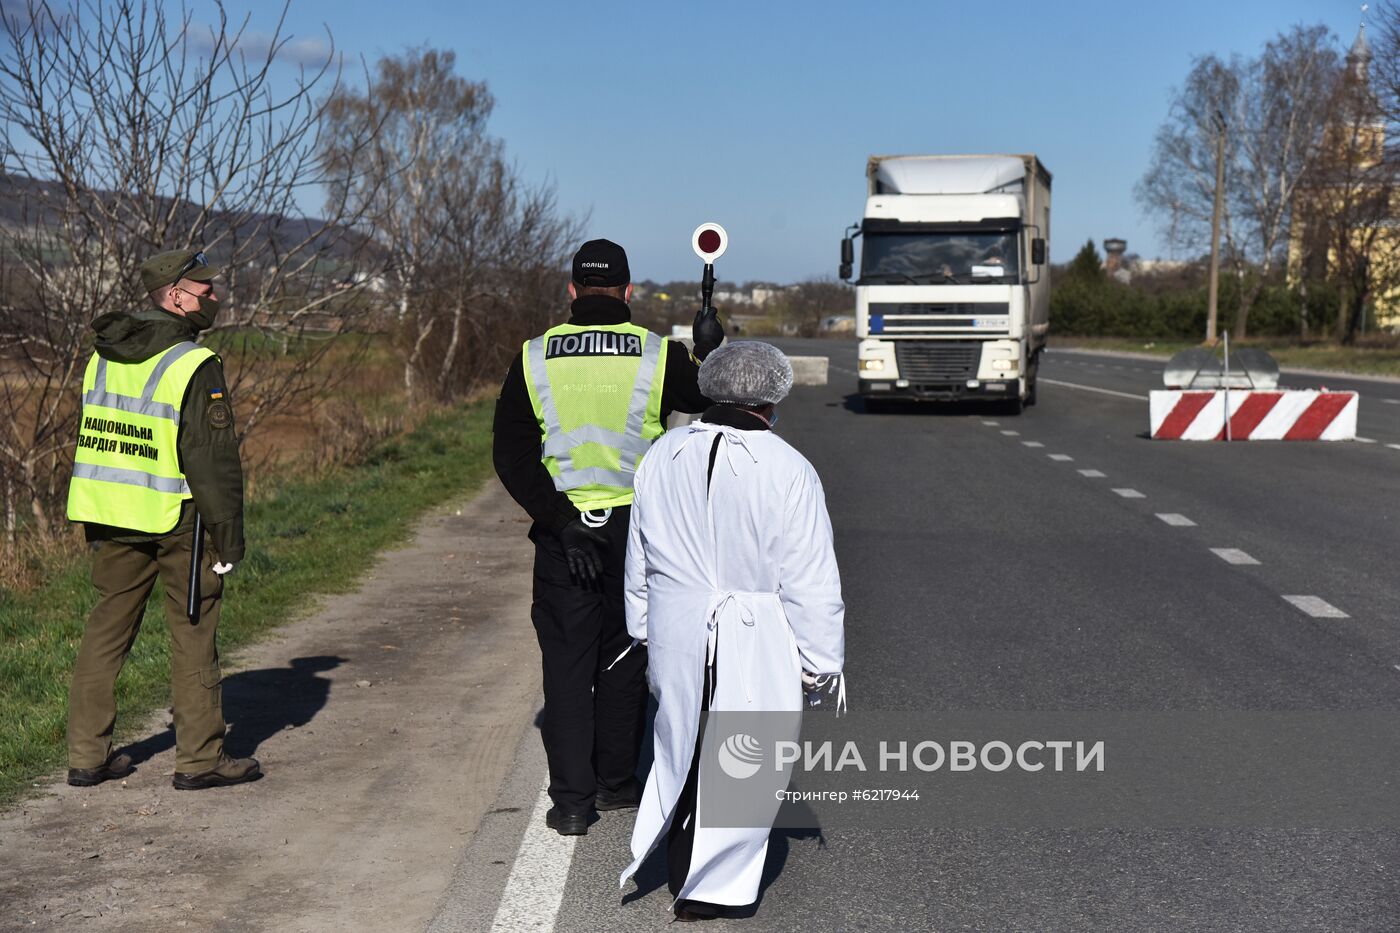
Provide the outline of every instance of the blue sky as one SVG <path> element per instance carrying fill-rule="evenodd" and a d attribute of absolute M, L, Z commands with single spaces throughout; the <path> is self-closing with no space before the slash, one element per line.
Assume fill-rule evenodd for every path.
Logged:
<path fill-rule="evenodd" d="M 1272 34 L 1295 23 L 1325 22 L 1349 46 L 1359 24 L 1359 5 L 1336 0 L 1140 3 L 794 2 L 665 0 L 579 3 L 344 0 L 325 4 L 294 0 L 288 30 L 309 43 L 328 26 L 340 51 L 370 60 L 422 43 L 457 51 L 459 73 L 488 82 L 498 101 L 490 126 L 530 180 L 553 180 L 564 209 L 591 215 L 587 233 L 624 244 L 636 279 L 696 278 L 700 268 L 688 245 L 690 230 L 709 219 L 726 225 L 732 242 L 717 268 L 722 279 L 792 281 L 835 273 L 841 232 L 864 208 L 864 162 L 871 153 L 1037 152 L 1054 175 L 1053 260 L 1066 261 L 1087 238 L 1126 237 L 1131 252 L 1167 256 L 1152 219 L 1145 217 L 1132 196 L 1172 91 L 1198 53 L 1254 53 Z M 254 3 L 252 28 L 272 29 L 278 5 Z"/>

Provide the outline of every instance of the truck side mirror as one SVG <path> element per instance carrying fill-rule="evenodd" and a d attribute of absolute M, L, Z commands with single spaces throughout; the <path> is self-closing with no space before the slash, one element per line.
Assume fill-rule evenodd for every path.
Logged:
<path fill-rule="evenodd" d="M 1043 265 L 1046 260 L 1046 242 L 1044 238 L 1038 237 L 1032 239 L 1031 246 L 1031 260 L 1033 265 Z"/>
<path fill-rule="evenodd" d="M 854 252 L 853 240 L 849 237 L 841 239 L 841 260 L 839 272 L 839 277 L 843 280 L 849 280 L 853 272 Z"/>

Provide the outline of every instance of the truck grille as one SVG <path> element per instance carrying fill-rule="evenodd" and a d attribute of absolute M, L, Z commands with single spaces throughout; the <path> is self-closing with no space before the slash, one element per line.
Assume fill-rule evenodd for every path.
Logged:
<path fill-rule="evenodd" d="M 900 378 L 909 380 L 912 384 L 942 384 L 961 383 L 976 377 L 981 354 L 981 342 L 919 342 L 905 340 L 895 342 L 896 358 Z"/>

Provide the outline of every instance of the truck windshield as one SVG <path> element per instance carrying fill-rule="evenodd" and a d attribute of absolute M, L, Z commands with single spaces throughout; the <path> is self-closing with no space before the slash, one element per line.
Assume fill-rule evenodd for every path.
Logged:
<path fill-rule="evenodd" d="M 960 230 L 944 232 L 865 233 L 862 253 L 862 281 L 933 283 L 952 282 L 968 284 L 1017 282 L 1019 275 L 1017 235 L 1014 231 L 973 231 Z"/>

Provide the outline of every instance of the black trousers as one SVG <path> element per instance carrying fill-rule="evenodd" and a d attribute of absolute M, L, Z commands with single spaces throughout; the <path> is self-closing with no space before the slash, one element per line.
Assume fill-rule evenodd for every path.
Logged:
<path fill-rule="evenodd" d="M 714 687 L 717 664 L 706 667 L 701 702 L 701 718 L 689 771 L 676 805 L 667 836 L 668 887 L 673 898 L 678 897 L 689 873 L 694 843 L 698 787 L 698 776 L 705 718 L 702 714 L 708 710 L 709 697 Z"/>
<path fill-rule="evenodd" d="M 592 807 L 596 790 L 620 791 L 635 781 L 647 701 L 646 650 L 640 644 L 614 665 L 613 661 L 632 643 L 625 626 L 623 579 L 630 507 L 615 508 L 603 530 L 609 542 L 603 557 L 604 573 L 599 586 L 588 588 L 572 580 L 559 538 L 536 525 L 529 534 L 536 547 L 534 570 L 532 619 L 541 649 L 545 703 L 541 730 L 550 772 L 549 792 L 554 803 L 569 813 L 585 812 Z"/>

